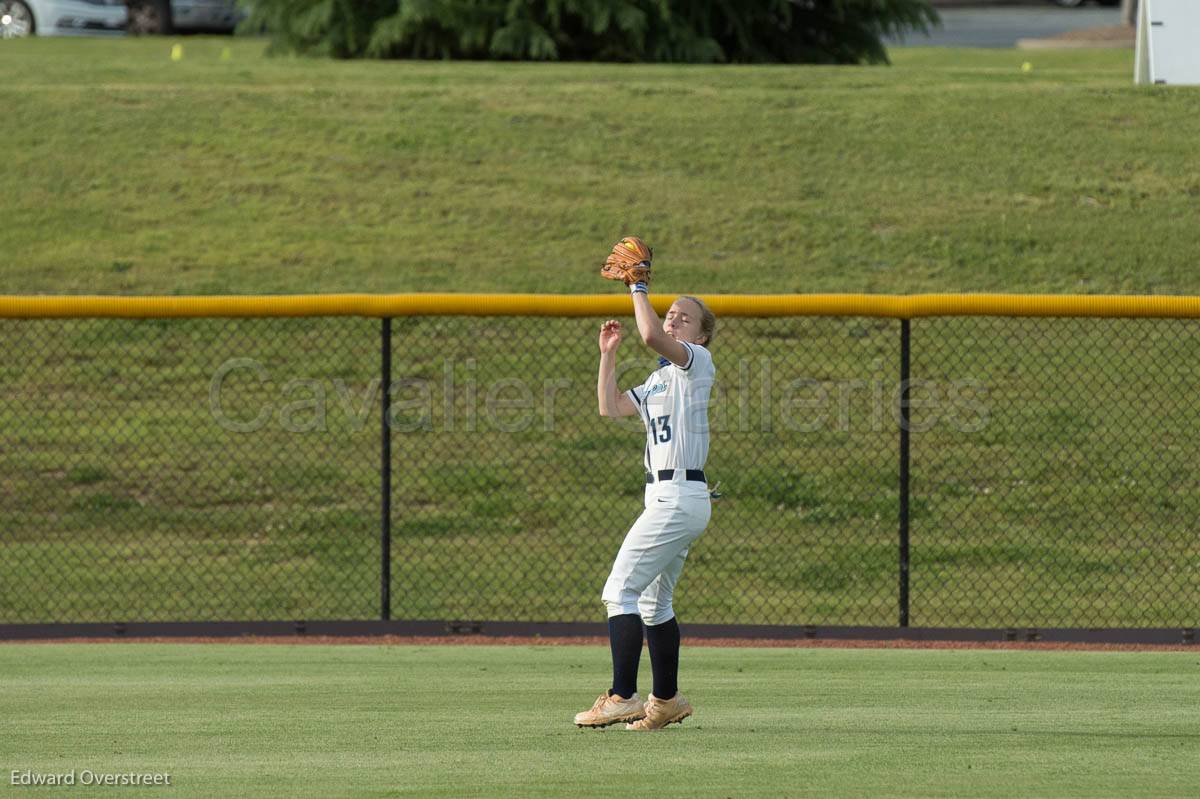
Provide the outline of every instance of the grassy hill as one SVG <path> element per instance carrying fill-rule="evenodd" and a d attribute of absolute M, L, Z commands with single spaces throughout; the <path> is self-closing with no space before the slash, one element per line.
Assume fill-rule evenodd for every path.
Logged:
<path fill-rule="evenodd" d="M 591 269 L 612 239 L 635 231 L 656 246 L 663 289 L 717 292 L 916 291 L 1196 292 L 1197 226 L 1179 223 L 1194 215 L 1200 180 L 1192 155 L 1200 132 L 1200 92 L 1133 87 L 1130 51 L 1023 53 L 1012 51 L 897 50 L 894 68 L 730 67 L 329 61 L 264 57 L 260 41 L 188 38 L 182 61 L 171 61 L 169 40 L 6 42 L 0 52 L 6 165 L 0 176 L 6 223 L 0 231 L 7 292 L 216 293 L 421 290 L 586 292 L 602 290 Z"/>

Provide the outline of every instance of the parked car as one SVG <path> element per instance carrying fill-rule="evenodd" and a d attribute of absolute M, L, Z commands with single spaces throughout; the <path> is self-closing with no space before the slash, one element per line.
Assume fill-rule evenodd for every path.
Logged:
<path fill-rule="evenodd" d="M 0 0 L 0 38 L 14 38 L 30 36 L 106 34 L 117 35 L 123 33 L 127 20 L 127 11 L 124 0 Z"/>
<path fill-rule="evenodd" d="M 128 0 L 129 14 L 128 32 L 132 34 L 169 34 L 179 32 L 232 32 L 245 13 L 237 7 L 236 0 Z"/>

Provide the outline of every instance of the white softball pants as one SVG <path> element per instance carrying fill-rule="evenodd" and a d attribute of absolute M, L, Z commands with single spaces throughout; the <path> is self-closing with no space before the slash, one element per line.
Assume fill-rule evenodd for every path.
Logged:
<path fill-rule="evenodd" d="M 638 613 L 646 625 L 657 625 L 667 622 L 674 616 L 672 597 L 691 544 L 704 532 L 711 515 L 711 499 L 704 483 L 663 481 L 647 485 L 645 497 L 645 509 L 627 534 L 614 562 L 602 594 L 609 616 Z"/>

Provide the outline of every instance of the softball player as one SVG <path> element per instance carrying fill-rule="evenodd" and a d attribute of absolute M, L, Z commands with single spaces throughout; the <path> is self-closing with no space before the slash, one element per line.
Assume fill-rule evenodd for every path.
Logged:
<path fill-rule="evenodd" d="M 672 596 L 691 544 L 704 532 L 711 515 L 710 496 L 703 470 L 709 449 L 708 404 L 715 373 L 708 347 L 715 331 L 715 317 L 700 299 L 682 296 L 673 303 L 661 324 L 648 298 L 644 282 L 631 285 L 638 331 L 645 344 L 660 354 L 660 367 L 641 385 L 620 394 L 615 381 L 616 352 L 622 337 L 621 322 L 610 320 L 602 325 L 599 336 L 600 360 L 598 382 L 599 411 L 602 416 L 619 417 L 639 414 L 646 429 L 644 465 L 646 471 L 645 508 L 624 539 L 601 595 L 608 611 L 613 671 L 612 687 L 590 709 L 575 716 L 577 726 L 603 727 L 624 721 L 631 730 L 656 730 L 692 715 L 692 708 L 677 688 L 680 634 L 672 606 Z M 644 704 L 637 694 L 637 674 L 645 628 L 653 675 L 653 691 Z"/>

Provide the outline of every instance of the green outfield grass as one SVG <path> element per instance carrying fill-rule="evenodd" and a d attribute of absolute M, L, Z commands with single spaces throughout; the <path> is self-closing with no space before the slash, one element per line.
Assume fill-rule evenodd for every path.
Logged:
<path fill-rule="evenodd" d="M 1200 92 L 1131 86 L 1131 52 L 896 51 L 894 68 L 743 67 L 342 62 L 264 57 L 259 40 L 187 38 L 178 64 L 166 39 L 9 41 L 0 48 L 5 224 L 0 226 L 4 293 L 227 293 L 345 291 L 609 291 L 594 270 L 609 243 L 624 232 L 640 232 L 657 248 L 656 287 L 665 292 L 959 291 L 1200 292 L 1194 261 Z M 366 321 L 1 323 L 0 418 L 0 621 L 373 617 L 377 612 L 377 411 L 368 392 L 376 370 L 377 329 Z M 974 377 L 986 387 L 988 425 L 969 436 L 939 428 L 913 436 L 913 624 L 1195 626 L 1200 547 L 1192 533 L 1200 486 L 1187 455 L 1200 445 L 1200 420 L 1190 396 L 1200 376 L 1194 324 L 914 322 L 914 376 L 945 381 Z M 592 619 L 609 560 L 639 507 L 638 431 L 594 417 L 594 321 L 397 320 L 394 334 L 396 378 L 442 382 L 446 360 L 485 387 L 499 379 L 562 380 L 554 429 L 464 431 L 461 394 L 457 430 L 445 431 L 444 397 L 435 393 L 434 431 L 396 434 L 393 609 L 404 618 Z M 897 322 L 849 319 L 724 323 L 715 350 L 723 398 L 709 467 L 729 493 L 692 557 L 677 603 L 686 619 L 716 622 L 895 624 L 896 438 L 890 411 L 898 361 Z M 362 413 L 350 418 L 332 398 L 326 431 L 231 434 L 213 424 L 208 387 L 221 362 L 256 357 L 272 381 L 240 380 L 228 402 L 247 419 L 266 401 L 281 410 L 290 378 L 345 382 Z M 782 415 L 788 381 L 812 378 L 831 393 L 822 430 L 800 433 Z M 854 381 L 883 385 L 882 406 L 859 390 L 841 411 L 837 392 Z M 629 344 L 626 384 L 641 379 L 653 359 Z M 774 383 L 761 389 L 759 359 L 771 358 Z"/>
<path fill-rule="evenodd" d="M 697 709 L 694 718 L 651 735 L 578 729 L 570 721 L 608 684 L 608 656 L 605 647 L 473 647 L 132 644 L 76 645 L 0 645 L 1 707 L 6 731 L 0 742 L 6 796 L 11 772 L 170 773 L 172 796 L 608 797 L 617 793 L 677 797 L 819 796 L 958 797 L 1174 797 L 1189 794 L 1200 747 L 1192 710 L 1200 701 L 1200 662 L 1194 653 L 1158 653 L 684 648 L 681 686 Z M 72 797 L 141 795 L 155 788 L 85 788 L 76 785 Z M 21 795 L 48 796 L 63 790 L 25 788 Z M 643 660 L 643 690 L 649 689 L 649 668 Z"/>

